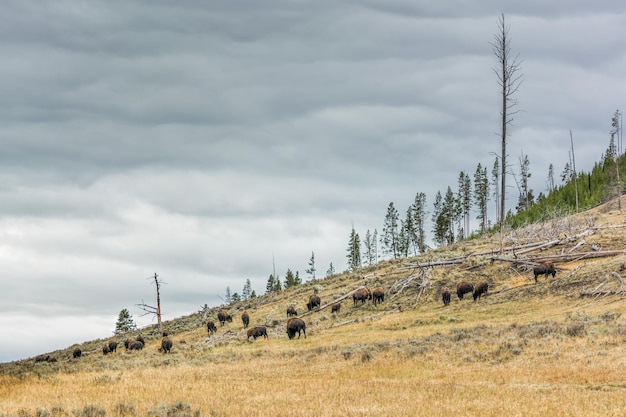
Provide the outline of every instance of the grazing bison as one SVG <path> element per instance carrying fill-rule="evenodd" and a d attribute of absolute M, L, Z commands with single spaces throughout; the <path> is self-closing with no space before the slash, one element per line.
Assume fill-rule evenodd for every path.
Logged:
<path fill-rule="evenodd" d="M 111 352 L 111 351 L 108 344 L 103 346 L 102 351 L 103 355 L 106 355 Z"/>
<path fill-rule="evenodd" d="M 250 318 L 248 313 L 245 309 L 241 316 L 242 321 L 243 323 L 243 327 L 246 328 L 248 327 Z"/>
<path fill-rule="evenodd" d="M 341 304 L 342 303 L 334 303 L 331 307 L 331 313 L 338 313 L 340 312 Z"/>
<path fill-rule="evenodd" d="M 214 322 L 212 320 L 208 320 L 210 321 L 207 321 L 207 330 L 209 335 L 211 335 L 213 333 L 217 332 L 217 329 Z"/>
<path fill-rule="evenodd" d="M 73 352 L 73 358 L 78 358 L 82 356 L 82 350 L 79 348 L 75 348 Z"/>
<path fill-rule="evenodd" d="M 312 295 L 311 295 L 308 303 L 307 304 L 308 311 L 310 311 L 317 307 L 318 308 L 320 307 L 321 301 L 320 297 L 318 295 L 314 294 Z"/>
<path fill-rule="evenodd" d="M 472 293 L 474 289 L 474 285 L 473 284 L 466 281 L 460 281 L 462 282 L 458 282 L 456 286 L 457 290 L 457 295 L 460 301 L 461 300 L 463 299 L 464 294 L 468 293 Z"/>
<path fill-rule="evenodd" d="M 145 345 L 145 341 L 142 335 L 140 334 L 139 334 L 136 339 L 136 341 L 138 341 L 142 343 L 144 345 Z"/>
<path fill-rule="evenodd" d="M 232 322 L 232 318 L 228 312 L 226 310 L 222 309 L 218 312 L 218 320 L 223 327 L 226 321 L 231 322 Z"/>
<path fill-rule="evenodd" d="M 451 299 L 451 295 L 450 291 L 446 288 L 445 287 L 442 293 L 442 299 L 444 306 L 448 306 L 450 303 Z"/>
<path fill-rule="evenodd" d="M 292 316 L 297 316 L 297 312 L 294 306 L 289 306 L 286 311 L 287 312 L 287 316 L 288 318 Z"/>
<path fill-rule="evenodd" d="M 474 301 L 475 301 L 480 298 L 482 294 L 487 294 L 488 290 L 488 283 L 486 282 L 481 282 L 483 283 L 478 284 L 475 289 L 473 293 L 473 297 Z"/>
<path fill-rule="evenodd" d="M 35 357 L 35 362 L 49 362 L 51 358 L 52 357 L 48 354 L 40 354 Z"/>
<path fill-rule="evenodd" d="M 165 334 L 161 341 L 161 352 L 165 353 L 169 353 L 171 349 L 173 344 L 171 339 Z"/>
<path fill-rule="evenodd" d="M 353 298 L 354 306 L 356 306 L 359 300 L 360 302 L 361 300 L 361 304 L 364 304 L 368 299 L 371 300 L 372 296 L 370 290 L 367 288 L 360 288 L 353 293 Z"/>
<path fill-rule="evenodd" d="M 556 272 L 556 270 L 554 266 L 551 262 L 544 262 L 537 266 L 538 267 L 533 268 L 533 271 L 535 282 L 538 282 L 537 278 L 539 277 L 537 276 L 544 274 L 547 278 L 550 274 L 554 279 Z"/>
<path fill-rule="evenodd" d="M 384 302 L 384 288 L 380 287 L 377 287 L 372 293 L 373 304 L 375 305 L 380 302 Z"/>
<path fill-rule="evenodd" d="M 109 352 L 116 352 L 117 347 L 118 343 L 115 341 L 110 341 L 108 345 L 109 349 Z"/>
<path fill-rule="evenodd" d="M 306 326 L 305 322 L 301 319 L 296 317 L 294 317 L 287 320 L 287 332 L 289 339 L 293 339 L 297 331 L 298 335 L 299 339 L 302 331 L 304 333 L 304 337 L 306 340 Z"/>
<path fill-rule="evenodd" d="M 128 349 L 131 350 L 142 350 L 145 344 L 138 340 L 130 341 Z"/>
<path fill-rule="evenodd" d="M 250 336 L 251 338 L 252 336 L 255 341 L 258 337 L 263 337 L 267 339 L 268 338 L 267 331 L 265 326 L 255 326 L 257 327 L 250 328 L 247 332 L 247 339 L 249 340 Z"/>

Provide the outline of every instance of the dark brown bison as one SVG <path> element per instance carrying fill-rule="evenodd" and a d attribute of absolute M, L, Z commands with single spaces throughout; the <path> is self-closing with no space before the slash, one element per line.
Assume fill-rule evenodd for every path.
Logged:
<path fill-rule="evenodd" d="M 371 300 L 372 296 L 370 290 L 367 288 L 360 288 L 353 293 L 353 298 L 354 306 L 356 306 L 359 300 L 360 302 L 361 300 L 361 304 L 364 304 L 368 299 Z"/>
<path fill-rule="evenodd" d="M 106 355 L 111 352 L 109 347 L 108 344 L 102 347 L 102 351 L 103 355 Z"/>
<path fill-rule="evenodd" d="M 372 295 L 373 304 L 376 305 L 380 302 L 384 302 L 384 288 L 381 287 L 377 287 L 377 288 L 373 290 Z"/>
<path fill-rule="evenodd" d="M 118 343 L 115 341 L 110 341 L 108 345 L 109 349 L 109 352 L 116 352 L 117 347 Z"/>
<path fill-rule="evenodd" d="M 551 262 L 546 262 L 539 264 L 537 267 L 533 268 L 533 271 L 535 282 L 538 282 L 538 276 L 544 274 L 547 278 L 550 274 L 554 278 L 556 274 L 556 270 L 554 266 Z"/>
<path fill-rule="evenodd" d="M 161 352 L 165 353 L 169 353 L 170 352 L 173 345 L 173 342 L 167 335 L 163 337 L 161 341 L 161 349 L 160 347 Z"/>
<path fill-rule="evenodd" d="M 145 344 L 138 340 L 134 340 L 129 343 L 129 345 L 128 349 L 131 350 L 142 350 Z"/>
<path fill-rule="evenodd" d="M 218 312 L 218 320 L 223 327 L 226 321 L 231 322 L 232 322 L 232 318 L 228 312 L 226 310 L 222 309 Z"/>
<path fill-rule="evenodd" d="M 52 363 L 57 362 L 57 358 L 53 357 L 50 357 L 47 362 Z"/>
<path fill-rule="evenodd" d="M 241 316 L 242 321 L 243 323 L 243 327 L 246 328 L 248 327 L 250 318 L 248 313 L 245 309 Z"/>
<path fill-rule="evenodd" d="M 301 319 L 296 317 L 293 317 L 287 320 L 287 332 L 289 339 L 294 339 L 296 332 L 298 335 L 299 339 L 302 331 L 304 333 L 304 337 L 306 340 L 306 326 L 305 322 Z"/>
<path fill-rule="evenodd" d="M 460 281 L 462 282 L 458 282 L 456 286 L 457 290 L 457 295 L 460 301 L 461 300 L 463 299 L 464 294 L 468 293 L 472 293 L 474 289 L 474 285 L 473 284 L 466 281 Z"/>
<path fill-rule="evenodd" d="M 35 362 L 49 362 L 51 358 L 52 357 L 48 354 L 40 354 L 35 357 Z"/>
<path fill-rule="evenodd" d="M 136 338 L 135 340 L 140 342 L 144 345 L 145 345 L 145 341 L 142 335 L 140 333 Z"/>
<path fill-rule="evenodd" d="M 341 304 L 342 303 L 334 303 L 331 307 L 331 313 L 338 313 L 340 312 Z"/>
<path fill-rule="evenodd" d="M 78 358 L 82 356 L 82 350 L 79 348 L 75 348 L 73 352 L 73 358 Z"/>
<path fill-rule="evenodd" d="M 209 335 L 211 335 L 213 333 L 217 332 L 217 329 L 214 322 L 212 320 L 208 320 L 210 321 L 207 321 L 207 330 Z"/>
<path fill-rule="evenodd" d="M 311 295 L 308 303 L 307 304 L 308 311 L 312 311 L 315 308 L 319 308 L 321 304 L 321 300 L 319 296 L 315 294 Z"/>
<path fill-rule="evenodd" d="M 474 301 L 475 301 L 480 298 L 482 294 L 487 294 L 488 290 L 488 283 L 486 282 L 481 282 L 483 283 L 478 284 L 475 289 L 473 293 L 473 297 Z"/>
<path fill-rule="evenodd" d="M 265 326 L 255 326 L 257 327 L 250 328 L 247 332 L 247 337 L 248 341 L 252 336 L 255 341 L 258 337 L 263 337 L 267 339 L 268 338 L 267 331 Z"/>
<path fill-rule="evenodd" d="M 451 295 L 450 291 L 446 288 L 444 288 L 444 290 L 442 292 L 442 299 L 444 306 L 448 306 L 450 303 L 451 299 Z"/>
<path fill-rule="evenodd" d="M 297 312 L 295 308 L 293 306 L 289 306 L 287 309 L 287 316 L 288 318 L 292 316 L 297 316 Z"/>

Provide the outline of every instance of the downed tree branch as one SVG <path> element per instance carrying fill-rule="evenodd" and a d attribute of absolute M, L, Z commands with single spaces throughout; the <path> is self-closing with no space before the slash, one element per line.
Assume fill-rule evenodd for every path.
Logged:
<path fill-rule="evenodd" d="M 624 288 L 625 283 L 623 278 L 616 272 L 612 272 L 606 279 L 599 284 L 592 290 L 582 290 L 580 296 L 593 296 L 600 297 L 598 296 L 618 295 L 622 295 L 626 294 L 626 290 Z M 600 288 L 604 286 L 608 282 L 611 277 L 615 278 L 619 281 L 620 285 L 619 290 L 614 290 L 600 291 Z"/>

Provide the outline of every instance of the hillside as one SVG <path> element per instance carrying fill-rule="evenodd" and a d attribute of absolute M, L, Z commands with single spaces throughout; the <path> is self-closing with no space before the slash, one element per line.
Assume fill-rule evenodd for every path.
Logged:
<path fill-rule="evenodd" d="M 626 216 L 617 210 L 615 200 L 586 212 L 511 231 L 505 235 L 506 254 L 498 254 L 499 235 L 457 243 L 414 258 L 383 262 L 361 270 L 308 282 L 284 292 L 226 306 L 234 322 L 219 326 L 214 308 L 205 315 L 199 312 L 163 323 L 174 344 L 171 354 L 159 353 L 160 334 L 154 328 L 142 329 L 147 344 L 142 351 L 126 351 L 123 347 L 105 356 L 101 347 L 110 340 L 87 341 L 49 354 L 57 362 L 35 362 L 34 358 L 0 365 L 0 416 L 264 416 L 269 415 L 372 416 L 456 415 L 593 416 L 621 415 L 626 408 L 626 314 L 623 283 Z M 289 340 L 285 331 L 287 306 L 294 305 L 306 323 L 306 337 Z M 475 302 L 469 294 L 461 301 L 453 292 L 457 281 L 488 282 L 490 292 Z M 350 293 L 361 286 L 385 288 L 385 302 L 354 305 Z M 266 325 L 269 337 L 248 341 L 239 316 L 245 308 L 251 315 L 251 326 Z M 533 279 L 531 266 L 548 259 L 556 263 L 557 275 Z M 319 291 L 323 309 L 308 313 L 305 305 L 315 288 Z M 445 307 L 440 299 L 444 286 L 453 290 L 451 304 Z M 205 325 L 207 318 L 216 321 L 218 332 L 209 336 Z M 329 303 L 345 296 L 339 313 L 331 313 Z M 72 350 L 80 346 L 84 356 L 73 359 Z"/>

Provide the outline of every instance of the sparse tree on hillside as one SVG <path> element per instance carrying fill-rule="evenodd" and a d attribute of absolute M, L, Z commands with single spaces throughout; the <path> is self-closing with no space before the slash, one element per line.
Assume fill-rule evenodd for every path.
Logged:
<path fill-rule="evenodd" d="M 460 210 L 463 220 L 463 238 L 467 238 L 469 236 L 470 226 L 470 211 L 472 204 L 471 181 L 468 174 L 461 171 L 458 178 L 458 184 L 459 188 L 458 195 L 458 201 Z"/>
<path fill-rule="evenodd" d="M 360 250 L 361 252 L 360 243 L 360 239 L 358 234 L 355 230 L 353 224 L 349 240 L 349 244 L 347 250 L 348 267 L 351 271 L 355 271 L 357 269 L 361 266 L 361 259 Z"/>
<path fill-rule="evenodd" d="M 492 186 L 494 191 L 493 194 L 495 202 L 495 214 L 498 222 L 500 218 L 500 195 L 499 191 L 500 183 L 499 178 L 500 174 L 499 159 L 496 155 L 493 167 L 491 172 L 492 178 Z"/>
<path fill-rule="evenodd" d="M 228 285 L 226 288 L 224 301 L 225 301 L 226 304 L 231 303 L 232 299 L 230 287 Z"/>
<path fill-rule="evenodd" d="M 127 309 L 123 308 L 119 313 L 115 328 L 114 334 L 119 335 L 131 331 L 136 330 L 137 326 L 134 321 L 132 316 Z"/>
<path fill-rule="evenodd" d="M 445 236 L 447 228 L 447 222 L 442 215 L 442 204 L 443 198 L 439 190 L 436 194 L 435 199 L 433 203 L 433 211 L 431 220 L 433 224 L 433 240 L 438 246 L 442 246 L 445 242 Z"/>
<path fill-rule="evenodd" d="M 142 303 L 138 304 L 139 308 L 147 312 L 143 315 L 153 315 L 156 317 L 158 326 L 159 332 L 162 332 L 161 310 L 160 293 L 160 288 L 163 283 L 163 281 L 159 279 L 157 274 L 155 272 L 154 276 L 147 278 L 154 281 L 156 288 L 156 306 L 151 306 L 142 301 Z"/>
<path fill-rule="evenodd" d="M 245 300 L 249 298 L 250 298 L 252 291 L 250 279 L 246 279 L 246 281 L 242 291 L 242 299 Z"/>
<path fill-rule="evenodd" d="M 290 269 L 288 269 L 284 280 L 284 289 L 285 289 L 296 286 L 300 284 L 299 279 Z"/>
<path fill-rule="evenodd" d="M 232 294 L 231 298 L 231 302 L 237 302 L 241 301 L 241 296 L 236 292 Z"/>
<path fill-rule="evenodd" d="M 482 234 L 486 233 L 487 229 L 487 206 L 489 191 L 489 183 L 487 175 L 487 169 L 482 167 L 482 166 L 479 162 L 474 175 L 474 201 L 478 209 L 478 214 L 476 218 L 480 221 Z"/>
<path fill-rule="evenodd" d="M 404 232 L 404 239 L 403 248 L 404 256 L 408 257 L 410 252 L 411 253 L 416 256 L 419 251 L 418 244 L 418 232 L 416 227 L 415 220 L 413 213 L 413 206 L 411 205 L 407 210 L 405 219 L 402 225 Z"/>
<path fill-rule="evenodd" d="M 519 190 L 519 200 L 517 210 L 519 212 L 526 210 L 528 210 L 533 202 L 531 196 L 532 198 L 532 190 L 529 189 L 529 179 L 531 176 L 529 165 L 529 160 L 527 155 L 523 154 L 521 155 L 519 160 L 520 166 L 520 180 L 517 185 Z"/>
<path fill-rule="evenodd" d="M 309 274 L 309 277 L 313 280 L 315 280 L 315 274 L 316 270 L 315 265 L 315 256 L 313 251 L 312 254 L 308 264 L 309 266 L 310 267 L 304 271 L 308 274 Z"/>
<path fill-rule="evenodd" d="M 266 293 L 269 294 L 275 292 L 276 288 L 276 279 L 274 276 L 274 274 L 270 274 L 266 285 Z"/>
<path fill-rule="evenodd" d="M 381 239 L 381 244 L 384 252 L 393 256 L 394 259 L 399 257 L 399 244 L 398 240 L 399 232 L 399 215 L 392 201 L 388 207 L 383 227 Z"/>
<path fill-rule="evenodd" d="M 426 194 L 422 192 L 418 192 L 415 197 L 415 199 L 411 207 L 416 236 L 415 237 L 415 243 L 420 253 L 426 252 L 425 225 L 425 218 L 427 214 L 426 207 Z"/>
<path fill-rule="evenodd" d="M 509 28 L 505 23 L 505 17 L 503 13 L 498 20 L 498 32 L 494 35 L 494 39 L 491 44 L 493 52 L 497 59 L 498 64 L 493 70 L 496 75 L 501 92 L 501 148 L 502 148 L 500 156 L 501 160 L 500 215 L 499 223 L 500 227 L 500 253 L 504 252 L 503 240 L 505 215 L 506 175 L 507 164 L 506 161 L 507 154 L 506 149 L 508 134 L 507 129 L 513 120 L 513 116 L 517 111 L 513 110 L 517 104 L 517 100 L 514 97 L 522 82 L 522 75 L 517 73 L 521 70 L 521 62 L 518 61 L 518 55 L 513 56 L 511 50 L 511 41 L 509 35 Z"/>
<path fill-rule="evenodd" d="M 376 260 L 375 255 L 375 244 L 376 246 L 375 238 L 373 238 L 371 233 L 369 229 L 368 229 L 365 236 L 364 245 L 364 251 L 363 255 L 364 261 L 367 265 L 371 265 L 375 264 Z"/>
<path fill-rule="evenodd" d="M 331 261 L 328 270 L 327 268 L 326 275 L 327 277 L 331 276 L 335 274 L 335 269 L 332 262 Z"/>

